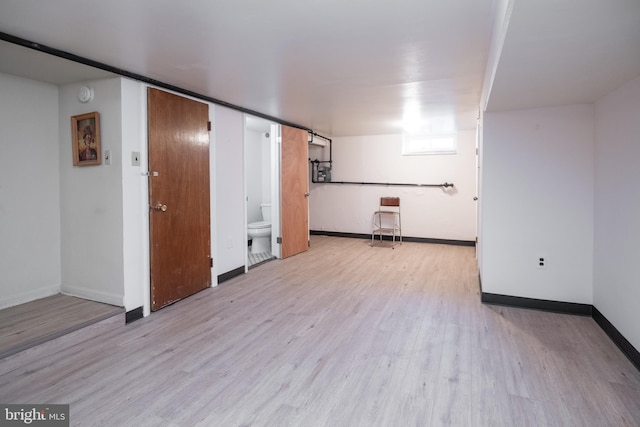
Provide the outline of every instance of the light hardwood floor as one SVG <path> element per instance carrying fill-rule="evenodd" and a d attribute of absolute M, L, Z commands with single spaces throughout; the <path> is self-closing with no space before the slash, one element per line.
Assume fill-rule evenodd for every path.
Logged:
<path fill-rule="evenodd" d="M 640 374 L 591 318 L 480 304 L 474 248 L 404 242 L 394 248 L 370 247 L 367 240 L 312 236 L 312 249 L 287 260 L 267 263 L 237 278 L 200 293 L 126 326 L 111 319 L 0 361 L 0 403 L 69 403 L 72 425 L 139 426 L 454 426 L 607 426 L 640 425 Z"/>
<path fill-rule="evenodd" d="M 124 308 L 61 294 L 57 294 L 30 302 L 0 310 L 0 359 L 82 328 L 110 317 L 120 314 L 124 315 Z"/>

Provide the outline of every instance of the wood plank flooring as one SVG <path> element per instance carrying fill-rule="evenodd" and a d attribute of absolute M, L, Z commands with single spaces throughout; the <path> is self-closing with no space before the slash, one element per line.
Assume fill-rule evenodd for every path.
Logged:
<path fill-rule="evenodd" d="M 394 248 L 370 247 L 367 240 L 312 236 L 311 250 L 289 259 L 267 263 L 215 288 L 208 289 L 127 326 L 110 319 L 22 353 L 0 360 L 0 403 L 70 403 L 71 425 L 138 426 L 553 426 L 640 426 L 640 374 L 591 318 L 480 304 L 474 248 L 404 242 Z"/>
<path fill-rule="evenodd" d="M 118 314 L 124 314 L 123 308 L 61 294 L 58 294 L 34 301 L 0 310 L 0 358 L 6 357 L 97 322 Z"/>

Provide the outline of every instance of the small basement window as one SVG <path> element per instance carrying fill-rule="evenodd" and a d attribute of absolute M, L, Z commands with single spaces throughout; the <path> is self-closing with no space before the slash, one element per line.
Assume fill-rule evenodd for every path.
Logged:
<path fill-rule="evenodd" d="M 447 134 L 404 134 L 403 136 L 402 155 L 422 155 L 445 154 L 456 154 L 457 150 L 457 139 L 455 133 L 451 133 Z"/>

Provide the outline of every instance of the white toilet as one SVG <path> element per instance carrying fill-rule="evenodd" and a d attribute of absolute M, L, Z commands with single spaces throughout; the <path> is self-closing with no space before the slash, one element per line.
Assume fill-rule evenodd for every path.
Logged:
<path fill-rule="evenodd" d="M 248 237 L 252 239 L 251 253 L 256 254 L 271 251 L 271 203 L 260 204 L 263 221 L 253 222 L 248 224 Z"/>

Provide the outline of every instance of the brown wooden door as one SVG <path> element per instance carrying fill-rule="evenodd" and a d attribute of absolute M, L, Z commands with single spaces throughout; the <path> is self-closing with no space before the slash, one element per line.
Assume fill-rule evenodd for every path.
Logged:
<path fill-rule="evenodd" d="M 155 89 L 148 88 L 148 137 L 150 226 L 151 310 L 156 310 L 211 286 L 210 247 L 210 205 L 209 158 L 208 105 Z"/>
<path fill-rule="evenodd" d="M 308 191 L 309 174 L 308 169 L 308 132 L 283 125 L 281 129 L 281 182 L 282 254 L 282 258 L 286 258 L 307 250 L 309 245 L 309 235 L 308 218 L 309 214 Z"/>

